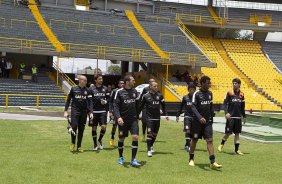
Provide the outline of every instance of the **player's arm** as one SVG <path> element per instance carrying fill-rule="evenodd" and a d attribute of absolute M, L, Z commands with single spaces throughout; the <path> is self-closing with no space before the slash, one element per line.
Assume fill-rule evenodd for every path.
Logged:
<path fill-rule="evenodd" d="M 88 93 L 87 100 L 88 109 L 89 113 L 88 111 L 89 117 L 91 120 L 93 117 L 93 95 L 91 91 L 91 90 L 88 89 Z"/>
<path fill-rule="evenodd" d="M 145 95 L 144 97 L 143 95 L 140 103 L 140 106 L 137 112 L 137 113 L 138 118 L 140 114 L 144 107 L 146 103 Z"/>
<path fill-rule="evenodd" d="M 200 122 L 203 118 L 198 111 L 196 107 L 197 106 L 199 102 L 198 98 L 198 94 L 196 93 L 193 94 L 191 109 L 193 113 Z"/>
<path fill-rule="evenodd" d="M 67 94 L 67 99 L 65 105 L 64 113 L 64 117 L 67 118 L 68 114 L 68 112 L 67 112 L 72 98 L 73 96 L 73 88 L 71 88 L 71 89 L 68 95 Z"/>
<path fill-rule="evenodd" d="M 161 95 L 160 101 L 162 109 L 162 115 L 166 116 L 166 119 L 169 120 L 168 116 L 167 115 L 166 104 L 163 96 Z"/>
<path fill-rule="evenodd" d="M 211 94 L 211 100 L 210 107 L 211 119 L 213 123 L 213 118 L 215 115 L 213 103 L 213 94 Z"/>
<path fill-rule="evenodd" d="M 228 91 L 224 100 L 224 105 L 223 103 L 224 107 L 225 118 L 228 119 L 230 118 L 230 114 L 228 112 L 228 108 L 230 96 Z"/>
<path fill-rule="evenodd" d="M 179 117 L 182 112 L 185 102 L 185 100 L 183 96 L 181 103 L 180 102 L 180 106 L 179 109 L 176 115 L 176 121 L 178 122 L 179 121 Z"/>
<path fill-rule="evenodd" d="M 113 113 L 113 105 L 115 93 L 115 90 L 113 90 L 110 95 L 109 102 L 109 112 L 112 113 Z"/>
<path fill-rule="evenodd" d="M 121 104 L 120 97 L 120 92 L 118 92 L 120 91 L 116 92 L 114 99 L 113 106 L 113 113 L 114 115 L 117 119 L 121 117 L 120 114 L 120 102 Z"/>
<path fill-rule="evenodd" d="M 245 100 L 244 96 L 242 100 L 241 107 L 242 115 L 244 119 L 244 125 L 246 123 L 246 119 L 245 108 Z"/>

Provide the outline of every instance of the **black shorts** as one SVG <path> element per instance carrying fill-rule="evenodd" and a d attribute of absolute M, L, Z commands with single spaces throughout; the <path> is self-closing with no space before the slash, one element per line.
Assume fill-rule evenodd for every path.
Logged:
<path fill-rule="evenodd" d="M 184 120 L 184 127 L 183 131 L 186 132 L 190 133 L 191 129 L 191 126 L 193 119 L 188 117 L 185 117 Z"/>
<path fill-rule="evenodd" d="M 85 126 L 87 119 L 87 113 L 85 112 L 86 113 L 81 113 L 71 112 L 71 126 L 74 130 L 75 128 L 76 130 L 77 126 Z"/>
<path fill-rule="evenodd" d="M 124 122 L 123 126 L 118 125 L 119 134 L 119 138 L 128 137 L 128 134 L 130 130 L 131 135 L 139 135 L 139 129 L 137 120 L 127 121 L 124 120 Z"/>
<path fill-rule="evenodd" d="M 201 124 L 197 119 L 196 121 L 194 120 L 191 124 L 191 138 L 200 139 L 204 138 L 205 139 L 211 139 L 213 137 L 213 133 L 212 122 L 210 121 L 205 124 Z"/>
<path fill-rule="evenodd" d="M 98 126 L 99 123 L 99 126 L 106 125 L 107 123 L 107 113 L 105 112 L 101 113 L 93 113 L 93 121 L 92 119 L 93 123 L 93 126 Z"/>
<path fill-rule="evenodd" d="M 154 133 L 156 133 L 157 134 L 159 130 L 160 126 L 160 120 L 147 120 L 147 134 Z"/>
<path fill-rule="evenodd" d="M 232 119 L 228 119 L 226 122 L 225 131 L 226 134 L 230 134 L 235 133 L 233 134 L 240 133 L 241 133 L 242 127 L 242 120 L 240 119 L 230 118 Z"/>

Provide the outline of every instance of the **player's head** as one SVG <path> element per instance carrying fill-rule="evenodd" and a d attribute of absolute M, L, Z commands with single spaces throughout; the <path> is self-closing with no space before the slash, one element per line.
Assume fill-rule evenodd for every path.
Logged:
<path fill-rule="evenodd" d="M 241 84 L 241 80 L 237 78 L 235 78 L 232 80 L 233 88 L 234 90 L 238 90 L 239 89 Z"/>
<path fill-rule="evenodd" d="M 81 87 L 85 87 L 87 84 L 87 77 L 83 75 L 81 75 L 78 77 L 79 81 L 79 86 Z"/>
<path fill-rule="evenodd" d="M 194 84 L 190 84 L 189 83 L 188 88 L 189 95 L 193 95 L 196 90 L 196 86 Z"/>
<path fill-rule="evenodd" d="M 150 80 L 149 78 L 149 84 L 152 84 L 150 83 L 155 82 L 155 79 L 151 78 Z"/>
<path fill-rule="evenodd" d="M 201 89 L 206 90 L 208 90 L 211 86 L 211 79 L 207 76 L 203 76 L 203 78 L 202 76 L 200 80 L 201 88 Z"/>
<path fill-rule="evenodd" d="M 124 77 L 125 85 L 126 88 L 133 88 L 135 84 L 135 80 L 133 76 L 129 75 L 128 75 Z"/>
<path fill-rule="evenodd" d="M 94 80 L 96 85 L 102 85 L 103 83 L 103 78 L 101 74 L 98 74 L 94 75 Z"/>
<path fill-rule="evenodd" d="M 151 92 L 155 93 L 158 92 L 158 86 L 157 82 L 151 82 L 150 84 L 150 88 Z"/>
<path fill-rule="evenodd" d="M 124 88 L 125 82 L 123 79 L 120 79 L 118 82 L 118 88 Z"/>

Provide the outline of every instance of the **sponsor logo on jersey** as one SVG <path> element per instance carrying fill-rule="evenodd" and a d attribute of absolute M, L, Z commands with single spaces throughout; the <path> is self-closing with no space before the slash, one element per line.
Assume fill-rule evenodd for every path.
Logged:
<path fill-rule="evenodd" d="M 135 103 L 135 99 L 128 99 L 124 100 L 124 103 L 126 104 Z"/>
<path fill-rule="evenodd" d="M 242 100 L 237 98 L 233 98 L 232 101 L 233 102 L 242 102 Z"/>
<path fill-rule="evenodd" d="M 211 102 L 212 101 L 201 101 L 201 105 L 209 105 Z"/>
<path fill-rule="evenodd" d="M 152 104 L 154 105 L 158 105 L 159 103 L 159 101 L 153 101 Z"/>
<path fill-rule="evenodd" d="M 192 102 L 187 102 L 186 105 L 188 106 L 192 105 Z"/>
<path fill-rule="evenodd" d="M 79 95 L 75 95 L 75 98 L 78 99 L 86 99 L 86 96 Z"/>
<path fill-rule="evenodd" d="M 105 96 L 105 94 L 103 93 L 94 93 L 94 96 Z"/>

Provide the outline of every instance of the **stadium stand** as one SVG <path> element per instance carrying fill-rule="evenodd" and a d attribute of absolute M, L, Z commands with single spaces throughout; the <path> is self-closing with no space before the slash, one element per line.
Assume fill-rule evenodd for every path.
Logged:
<path fill-rule="evenodd" d="M 216 58 L 217 66 L 216 68 L 202 68 L 203 75 L 207 75 L 211 77 L 212 87 L 211 89 L 213 93 L 214 97 L 214 104 L 222 104 L 226 94 L 232 87 L 232 79 L 236 77 L 241 79 L 242 82 L 241 87 L 242 91 L 245 93 L 246 103 L 246 109 L 273 111 L 281 111 L 281 108 L 274 104 L 269 101 L 265 96 L 258 92 L 247 82 L 245 82 L 247 78 L 242 78 L 242 75 L 238 75 L 238 73 L 231 69 L 231 68 L 223 58 L 216 47 L 216 42 L 219 42 L 219 40 L 215 40 L 211 38 L 199 38 L 200 42 L 199 43 L 202 48 L 206 49 L 205 52 L 208 56 L 212 58 Z M 171 87 L 181 96 L 187 94 L 187 87 L 186 83 L 180 82 L 176 82 L 176 79 L 170 78 L 169 80 L 172 85 Z"/>
<path fill-rule="evenodd" d="M 261 49 L 261 45 L 256 41 L 231 40 L 220 40 L 224 46 L 230 57 L 239 68 L 251 79 L 258 89 L 262 89 L 265 94 L 270 97 L 272 101 L 281 105 L 282 99 L 281 93 L 282 87 L 281 81 L 282 77 L 275 69 L 275 68 L 264 55 Z"/>
<path fill-rule="evenodd" d="M 8 103 L 9 101 L 9 106 L 35 106 L 36 102 L 36 95 L 42 95 L 63 96 L 65 95 L 62 91 L 54 82 L 50 80 L 46 72 L 49 70 L 43 68 L 39 68 L 38 73 L 38 83 L 34 83 L 30 81 L 26 80 L 16 79 L 6 79 L 1 78 L 0 81 L 1 88 L 0 89 L 0 94 L 16 94 L 16 96 L 9 96 Z M 39 97 L 39 106 L 63 106 L 65 101 L 64 98 L 57 98 L 53 97 L 49 98 L 45 97 Z M 6 97 L 0 95 L 0 106 L 5 106 Z M 31 96 L 19 96 L 21 95 L 33 95 Z"/>
<path fill-rule="evenodd" d="M 271 60 L 276 66 L 281 72 L 282 70 L 282 47 L 281 43 L 271 42 L 260 42 L 264 51 L 268 56 Z"/>

